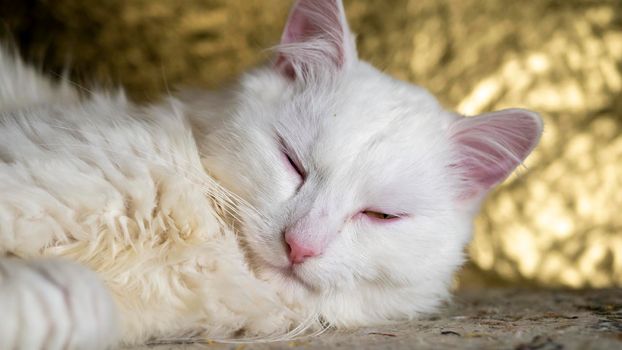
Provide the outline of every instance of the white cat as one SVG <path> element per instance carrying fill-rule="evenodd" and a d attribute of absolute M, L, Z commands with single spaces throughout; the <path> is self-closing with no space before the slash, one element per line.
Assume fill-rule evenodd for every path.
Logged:
<path fill-rule="evenodd" d="M 472 220 L 485 193 L 511 173 L 537 144 L 543 127 L 537 113 L 512 109 L 466 118 L 443 109 L 425 89 L 386 76 L 358 58 L 340 0 L 299 0 L 294 6 L 272 64 L 243 75 L 234 89 L 213 93 L 191 91 L 153 106 L 136 106 L 120 94 L 94 93 L 81 98 L 66 84 L 49 82 L 5 52 L 0 52 L 0 255 L 0 327 L 0 349 L 102 348 L 151 340 L 194 338 L 264 340 L 283 339 L 331 326 L 352 327 L 409 319 L 435 308 L 447 295 L 452 273 L 463 262 L 463 248 L 470 238 Z"/>

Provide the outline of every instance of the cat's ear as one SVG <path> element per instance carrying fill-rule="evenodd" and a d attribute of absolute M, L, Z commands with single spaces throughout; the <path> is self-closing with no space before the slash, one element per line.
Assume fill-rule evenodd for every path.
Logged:
<path fill-rule="evenodd" d="M 277 57 L 275 63 L 275 68 L 291 79 L 300 79 L 313 72 L 314 69 L 321 69 L 331 71 L 337 71 L 345 69 L 353 62 L 357 60 L 357 55 L 354 38 L 349 29 L 341 0 L 298 0 L 291 11 L 279 45 L 277 49 Z"/>
<path fill-rule="evenodd" d="M 457 174 L 461 183 L 459 199 L 464 200 L 479 198 L 494 186 L 502 181 L 528 156 L 538 143 L 543 129 L 543 122 L 537 113 L 521 109 L 508 109 L 472 117 L 460 118 L 449 127 L 450 139 L 453 143 L 455 159 L 451 166 L 453 170 L 457 170 Z"/>

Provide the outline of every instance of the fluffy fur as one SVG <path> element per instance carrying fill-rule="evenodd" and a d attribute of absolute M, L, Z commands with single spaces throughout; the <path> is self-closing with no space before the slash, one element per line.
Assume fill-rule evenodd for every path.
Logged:
<path fill-rule="evenodd" d="M 217 340 L 277 340 L 321 330 L 326 326 L 351 327 L 408 319 L 431 310 L 447 296 L 452 273 L 463 261 L 462 251 L 470 236 L 472 218 L 486 192 L 505 178 L 536 146 L 543 126 L 536 113 L 515 109 L 468 119 L 444 110 L 425 89 L 390 78 L 358 59 L 340 0 L 299 0 L 293 8 L 273 64 L 242 75 L 236 88 L 214 93 L 190 91 L 152 106 L 135 106 L 121 94 L 94 93 L 81 98 L 65 84 L 52 84 L 10 55 L 0 50 L 0 254 L 7 256 L 0 259 L 0 348 L 28 348 L 42 344 L 47 348 L 104 348 L 120 341 L 129 344 L 158 340 L 204 337 Z M 295 244 L 314 252 L 297 264 L 288 258 Z M 382 219 L 369 212 L 391 214 L 391 219 Z M 119 338 L 113 337 L 119 318 Z M 91 337 L 104 331 L 111 337 Z"/>

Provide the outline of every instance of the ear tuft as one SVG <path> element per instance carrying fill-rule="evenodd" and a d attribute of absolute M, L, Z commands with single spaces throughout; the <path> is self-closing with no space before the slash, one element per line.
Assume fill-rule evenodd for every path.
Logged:
<path fill-rule="evenodd" d="M 303 78 L 315 69 L 320 69 L 336 71 L 344 69 L 354 61 L 357 57 L 353 36 L 350 32 L 341 0 L 298 0 L 291 11 L 279 45 L 276 49 L 277 53 L 275 68 L 288 77 L 294 79 Z"/>
<path fill-rule="evenodd" d="M 458 172 L 462 184 L 460 199 L 470 198 L 482 194 L 505 179 L 528 156 L 538 143 L 543 129 L 543 122 L 537 113 L 522 109 L 507 109 L 473 117 L 463 118 L 453 123 L 449 130 L 451 139 L 455 147 L 455 160 L 452 165 Z"/>

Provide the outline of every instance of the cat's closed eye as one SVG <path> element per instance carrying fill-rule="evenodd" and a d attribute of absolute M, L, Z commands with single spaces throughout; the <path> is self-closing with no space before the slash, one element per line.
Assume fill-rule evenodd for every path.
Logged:
<path fill-rule="evenodd" d="M 390 220 L 395 220 L 400 218 L 400 216 L 398 215 L 394 215 L 376 211 L 370 210 L 365 210 L 361 213 L 368 217 L 372 219 L 379 220 L 387 221 Z"/>
<path fill-rule="evenodd" d="M 288 147 L 283 138 L 279 136 L 279 147 L 281 151 L 283 157 L 290 169 L 296 173 L 303 183 L 306 176 L 306 173 L 300 162 L 293 151 Z"/>
<path fill-rule="evenodd" d="M 295 162 L 287 151 L 283 151 L 283 154 L 286 158 L 289 164 L 294 171 L 299 175 L 301 179 L 304 179 L 304 172 L 302 171 L 300 166 L 298 166 L 296 162 Z"/>

